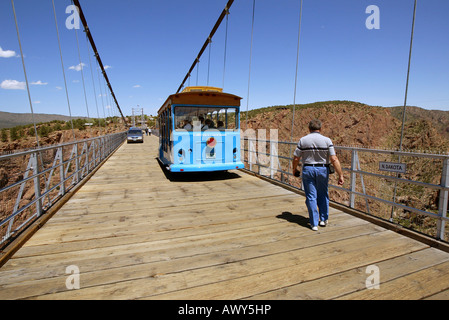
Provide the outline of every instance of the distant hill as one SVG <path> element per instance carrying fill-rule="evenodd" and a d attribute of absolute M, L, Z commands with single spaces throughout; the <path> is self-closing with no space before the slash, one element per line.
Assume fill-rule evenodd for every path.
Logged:
<path fill-rule="evenodd" d="M 406 122 L 413 122 L 419 120 L 426 120 L 430 122 L 433 128 L 434 128 L 443 136 L 449 140 L 449 111 L 433 110 L 429 110 L 418 107 L 412 106 L 407 106 L 406 113 Z M 391 107 L 391 114 L 402 121 L 402 111 L 403 107 Z"/>
<path fill-rule="evenodd" d="M 314 118 L 322 119 L 324 125 L 323 133 L 331 137 L 335 145 L 355 145 L 369 147 L 392 149 L 398 148 L 402 121 L 402 107 L 386 107 L 370 106 L 362 103 L 350 101 L 323 101 L 301 105 L 296 105 L 293 138 L 295 142 L 302 136 L 308 133 L 308 122 Z M 428 110 L 417 107 L 407 107 L 404 140 L 404 150 L 432 150 L 442 152 L 449 152 L 449 111 Z M 291 137 L 292 115 L 292 105 L 276 106 L 250 110 L 248 114 L 248 128 L 256 129 L 263 128 L 273 128 L 278 129 L 278 136 L 280 141 L 289 141 Z M 241 129 L 246 130 L 246 111 L 241 113 Z"/>
<path fill-rule="evenodd" d="M 23 125 L 32 124 L 33 122 L 32 113 L 14 113 L 4 112 L 0 111 L 0 129 L 5 128 L 11 128 L 19 125 Z M 69 121 L 71 117 L 67 116 L 54 114 L 48 114 L 34 113 L 34 118 L 36 123 L 53 121 L 54 120 Z M 72 119 L 83 118 L 87 117 L 77 117 L 73 116 Z"/>

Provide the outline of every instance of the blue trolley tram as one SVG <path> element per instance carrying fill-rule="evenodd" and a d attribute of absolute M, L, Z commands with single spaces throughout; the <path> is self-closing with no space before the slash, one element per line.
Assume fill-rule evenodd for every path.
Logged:
<path fill-rule="evenodd" d="M 187 87 L 180 93 L 170 95 L 158 112 L 159 140 L 159 160 L 172 172 L 187 172 L 218 171 L 245 168 L 240 156 L 240 97 L 227 93 L 223 93 L 222 89 L 213 87 Z"/>

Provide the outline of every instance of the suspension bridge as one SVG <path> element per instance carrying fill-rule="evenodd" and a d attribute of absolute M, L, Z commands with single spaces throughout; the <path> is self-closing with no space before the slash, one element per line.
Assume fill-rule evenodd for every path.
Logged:
<path fill-rule="evenodd" d="M 342 186 L 330 185 L 334 191 L 347 193 L 348 202 L 331 202 L 329 225 L 314 232 L 310 230 L 303 192 L 289 170 L 292 155 L 287 151 L 294 142 L 253 139 L 249 136 L 242 140 L 246 169 L 204 175 L 197 173 L 178 175 L 166 172 L 157 159 L 159 140 L 157 135 L 145 136 L 144 144 L 124 144 L 126 133 L 109 134 L 0 156 L 0 163 L 6 168 L 21 167 L 21 178 L 1 188 L 4 215 L 1 226 L 2 245 L 0 275 L 0 298 L 8 299 L 274 299 L 449 299 L 449 249 L 447 234 L 447 204 L 449 188 L 449 155 L 336 146 L 348 182 Z M 378 163 L 397 162 L 398 157 L 404 165 L 437 168 L 438 182 L 418 180 L 402 175 L 379 172 Z M 399 201 L 399 195 L 418 188 L 422 199 L 436 194 L 439 199 L 433 207 L 419 203 Z M 429 219 L 429 228 L 417 229 L 402 225 L 399 211 L 413 217 Z M 229 1 L 212 32 L 224 18 L 233 1 Z M 91 34 L 87 33 L 96 57 L 100 59 Z M 111 96 L 120 110 L 109 81 L 105 78 Z M 195 61 L 200 57 L 212 37 L 211 33 Z M 183 82 L 188 79 L 195 65 L 192 66 Z M 381 184 L 382 193 L 376 193 Z M 86 31 L 87 22 L 82 14 Z"/>

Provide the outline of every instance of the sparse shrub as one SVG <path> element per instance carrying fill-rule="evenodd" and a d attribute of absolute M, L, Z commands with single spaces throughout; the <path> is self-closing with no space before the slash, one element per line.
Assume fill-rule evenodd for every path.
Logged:
<path fill-rule="evenodd" d="M 7 142 L 8 140 L 8 138 L 7 129 L 2 129 L 1 132 L 1 141 L 3 142 Z"/>
<path fill-rule="evenodd" d="M 43 125 L 38 128 L 38 135 L 41 137 L 47 137 L 50 131 L 49 127 L 45 125 Z"/>
<path fill-rule="evenodd" d="M 13 141 L 20 139 L 19 138 L 17 130 L 17 127 L 14 127 L 10 129 L 10 139 Z"/>
<path fill-rule="evenodd" d="M 28 136 L 34 137 L 35 135 L 35 131 L 34 127 L 30 127 L 27 132 Z"/>

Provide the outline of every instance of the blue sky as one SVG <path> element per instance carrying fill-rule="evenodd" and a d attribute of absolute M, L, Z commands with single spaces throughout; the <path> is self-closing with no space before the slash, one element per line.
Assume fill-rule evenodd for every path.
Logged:
<path fill-rule="evenodd" d="M 414 0 L 304 0 L 296 97 L 297 104 L 329 100 L 351 100 L 371 105 L 386 106 L 403 105 L 404 99 L 412 17 Z M 176 91 L 228 0 L 108 0 L 80 0 L 103 63 L 108 66 L 107 73 L 123 113 L 130 116 L 133 108 L 143 108 L 146 114 L 155 114 L 168 95 Z M 235 0 L 230 10 L 224 86 L 224 91 L 242 96 L 242 110 L 293 103 L 300 0 L 256 0 L 250 88 L 248 96 L 252 6 L 253 0 Z M 51 0 L 14 0 L 34 112 L 69 114 Z M 449 0 L 418 0 L 408 99 L 408 104 L 430 109 L 449 110 Z M 77 70 L 80 63 L 74 30 L 66 28 L 68 0 L 55 0 L 67 86 L 72 115 L 97 117 L 97 107 L 101 116 L 118 113 L 106 107 L 113 104 L 110 97 L 99 96 L 106 91 L 102 80 L 99 85 L 97 68 L 93 57 L 89 60 L 86 38 L 81 28 L 78 33 L 83 72 Z M 0 1 L 0 111 L 30 113 L 27 91 L 23 89 L 24 78 L 11 1 Z M 224 21 L 213 39 L 210 62 L 208 49 L 203 55 L 198 70 L 198 85 L 206 85 L 209 73 L 209 85 L 223 87 L 225 28 Z M 365 11 L 370 4 L 379 7 L 379 29 L 368 29 L 365 23 L 370 14 Z M 197 85 L 197 71 L 195 68 L 189 85 Z M 82 80 L 84 76 L 87 99 L 86 105 Z"/>

